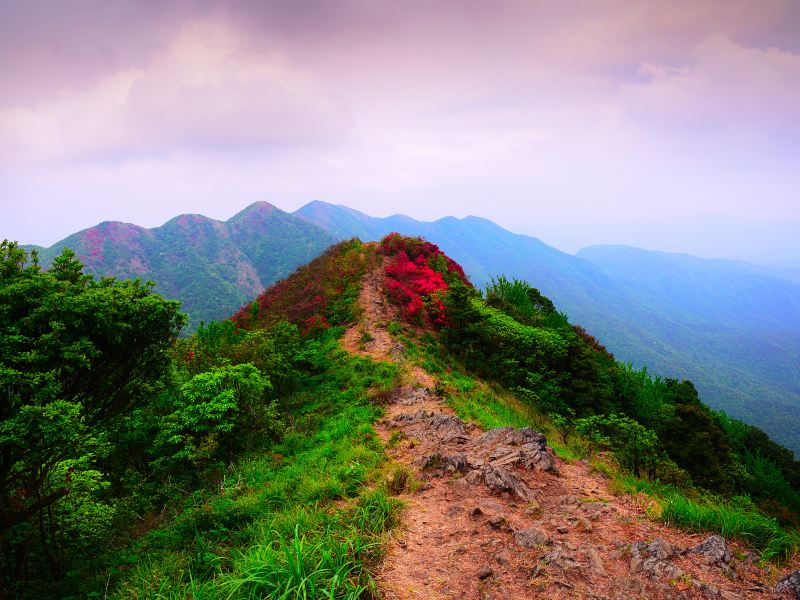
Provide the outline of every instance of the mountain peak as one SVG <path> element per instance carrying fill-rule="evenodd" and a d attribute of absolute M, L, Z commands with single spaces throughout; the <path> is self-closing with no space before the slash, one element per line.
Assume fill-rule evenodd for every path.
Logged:
<path fill-rule="evenodd" d="M 237 213 L 228 220 L 228 222 L 235 222 L 242 219 L 248 218 L 259 217 L 272 214 L 276 212 L 284 213 L 275 206 L 265 201 L 256 201 Z"/>

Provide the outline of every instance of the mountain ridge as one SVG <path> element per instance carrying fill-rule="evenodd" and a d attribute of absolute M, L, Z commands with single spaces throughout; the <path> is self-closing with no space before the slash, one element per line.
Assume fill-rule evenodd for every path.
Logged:
<path fill-rule="evenodd" d="M 122 278 L 140 278 L 155 281 L 157 292 L 167 297 L 181 300 L 183 309 L 191 315 L 190 325 L 193 330 L 200 322 L 225 318 L 238 306 L 275 281 L 290 274 L 294 269 L 318 255 L 335 240 L 325 231 L 266 202 L 260 201 L 248 206 L 224 222 L 194 213 L 177 215 L 158 227 L 148 228 L 118 221 L 107 221 L 80 231 L 47 248 L 36 247 L 43 265 L 47 268 L 64 247 L 71 247 L 84 264 L 87 271 L 98 276 L 112 275 Z"/>
<path fill-rule="evenodd" d="M 782 300 L 798 298 L 781 317 L 773 317 L 756 303 L 761 319 L 746 324 L 741 318 L 725 325 L 714 310 L 715 302 L 725 306 L 728 319 L 736 316 L 738 295 L 725 299 L 725 293 L 742 291 L 728 287 L 701 310 L 666 300 L 651 288 L 633 283 L 616 269 L 587 260 L 592 251 L 586 248 L 576 256 L 561 252 L 534 237 L 513 233 L 484 218 L 401 222 L 395 217 L 372 218 L 350 208 L 343 219 L 341 206 L 319 202 L 299 208 L 295 213 L 318 224 L 340 239 L 350 237 L 353 212 L 358 215 L 359 233 L 375 240 L 395 230 L 407 235 L 420 235 L 433 242 L 460 263 L 478 286 L 484 286 L 491 278 L 501 274 L 527 280 L 555 302 L 558 307 L 600 339 L 621 359 L 672 377 L 693 379 L 709 404 L 762 427 L 796 452 L 800 452 L 800 426 L 795 416 L 800 408 L 800 377 L 790 365 L 800 363 L 800 291 L 800 287 L 788 277 L 776 275 L 773 269 L 738 261 L 690 258 L 701 265 L 744 266 L 744 271 L 770 277 L 780 285 Z M 699 286 L 688 297 L 702 297 Z M 656 253 L 662 257 L 671 257 L 672 253 Z M 648 257 L 651 251 L 637 249 Z M 769 323 L 769 332 L 761 331 Z"/>

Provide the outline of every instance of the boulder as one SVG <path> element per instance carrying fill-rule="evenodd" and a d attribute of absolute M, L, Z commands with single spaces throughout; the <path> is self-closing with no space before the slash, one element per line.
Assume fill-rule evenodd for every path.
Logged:
<path fill-rule="evenodd" d="M 775 591 L 779 593 L 788 593 L 796 600 L 800 600 L 800 570 L 795 570 L 781 579 L 776 586 Z"/>

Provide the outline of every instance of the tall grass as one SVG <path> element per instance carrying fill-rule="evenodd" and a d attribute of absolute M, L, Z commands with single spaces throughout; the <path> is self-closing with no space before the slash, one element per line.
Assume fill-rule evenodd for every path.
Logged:
<path fill-rule="evenodd" d="M 777 520 L 765 514 L 746 497 L 736 497 L 729 500 L 702 494 L 690 495 L 671 485 L 641 480 L 629 474 L 625 475 L 618 473 L 612 486 L 621 492 L 635 494 L 642 493 L 654 499 L 657 506 L 650 512 L 650 516 L 669 525 L 700 533 L 717 533 L 728 539 L 736 539 L 748 546 L 760 551 L 762 560 L 784 561 L 800 552 L 800 531 L 782 527 Z"/>
<path fill-rule="evenodd" d="M 99 597 L 211 600 L 234 598 L 356 598 L 369 596 L 375 588 L 368 569 L 380 557 L 383 534 L 398 521 L 399 504 L 378 485 L 387 456 L 372 427 L 382 409 L 369 401 L 371 392 L 396 386 L 399 369 L 386 363 L 376 363 L 341 352 L 333 339 L 308 358 L 316 375 L 308 381 L 308 387 L 285 401 L 283 409 L 289 416 L 287 430 L 282 441 L 243 458 L 228 468 L 226 490 L 210 489 L 189 495 L 182 511 L 164 525 L 143 536 L 128 552 L 138 555 L 138 564 L 112 568 L 98 576 Z"/>
<path fill-rule="evenodd" d="M 699 532 L 716 532 L 727 538 L 735 538 L 761 551 L 762 560 L 787 560 L 800 550 L 800 532 L 781 527 L 777 520 L 766 515 L 749 503 L 737 504 L 733 502 L 717 501 L 706 499 L 695 500 L 675 491 L 662 500 L 661 519 L 668 524 Z"/>

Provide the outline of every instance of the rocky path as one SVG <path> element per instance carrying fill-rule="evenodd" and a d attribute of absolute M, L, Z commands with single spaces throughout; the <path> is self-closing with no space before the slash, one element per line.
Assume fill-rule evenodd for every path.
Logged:
<path fill-rule="evenodd" d="M 577 598 L 714 598 L 733 599 L 777 597 L 772 590 L 777 578 L 755 564 L 742 549 L 729 546 L 722 538 L 687 534 L 647 519 L 642 500 L 610 494 L 606 479 L 581 462 L 568 464 L 556 457 L 541 435 L 532 430 L 505 428 L 485 432 L 458 419 L 433 391 L 435 380 L 416 366 L 408 366 L 407 384 L 396 390 L 376 430 L 396 463 L 406 466 L 421 483 L 416 490 L 400 495 L 406 503 L 402 526 L 395 532 L 377 579 L 386 600 Z M 402 350 L 384 328 L 395 316 L 382 294 L 382 274 L 379 268 L 366 276 L 360 299 L 365 312 L 361 323 L 346 333 L 343 343 L 348 350 L 383 360 L 402 360 Z"/>

